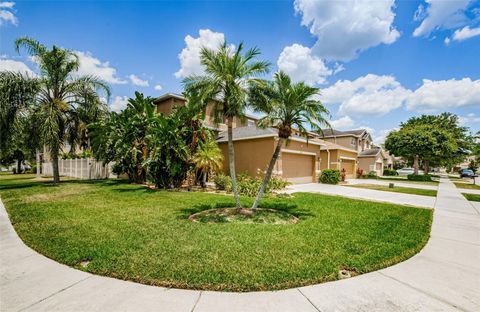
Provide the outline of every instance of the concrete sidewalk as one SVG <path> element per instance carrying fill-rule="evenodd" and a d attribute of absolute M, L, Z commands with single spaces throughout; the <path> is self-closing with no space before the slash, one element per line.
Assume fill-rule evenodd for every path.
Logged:
<path fill-rule="evenodd" d="M 436 198 L 431 196 L 426 196 L 398 193 L 350 187 L 345 186 L 316 183 L 310 183 L 308 184 L 300 184 L 288 186 L 285 192 L 290 194 L 300 192 L 320 193 L 330 195 L 338 195 L 353 198 L 374 201 L 384 202 L 428 208 L 433 208 L 435 204 Z"/>
<path fill-rule="evenodd" d="M 431 239 L 420 253 L 406 261 L 388 268 L 345 280 L 275 292 L 232 293 L 168 289 L 144 285 L 88 274 L 57 263 L 35 252 L 23 244 L 13 229 L 3 206 L 0 201 L 0 311 L 480 311 L 480 216 L 477 210 L 465 200 L 450 181 L 442 178 L 436 204 Z"/>

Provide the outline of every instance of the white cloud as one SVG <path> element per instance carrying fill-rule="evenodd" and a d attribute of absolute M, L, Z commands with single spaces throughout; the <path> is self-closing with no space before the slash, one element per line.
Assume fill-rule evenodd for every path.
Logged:
<path fill-rule="evenodd" d="M 423 80 L 423 84 L 410 95 L 407 100 L 407 109 L 412 110 L 423 110 L 427 111 L 432 110 L 438 110 L 448 108 L 455 108 L 473 105 L 480 108 L 480 80 L 475 80 L 473 81 L 469 78 L 464 78 L 460 80 L 453 79 L 447 80 L 434 81 L 426 79 Z"/>
<path fill-rule="evenodd" d="M 459 116 L 459 124 L 461 125 L 465 125 L 467 126 L 473 123 L 480 123 L 480 116 L 475 115 L 474 113 L 471 113 L 465 116 Z"/>
<path fill-rule="evenodd" d="M 189 35 L 184 38 L 186 46 L 178 56 L 181 67 L 175 74 L 176 78 L 183 78 L 194 74 L 203 75 L 203 69 L 200 60 L 200 52 L 203 47 L 210 49 L 215 50 L 225 41 L 225 37 L 223 33 L 214 32 L 209 29 L 199 29 L 199 37 L 195 38 Z"/>
<path fill-rule="evenodd" d="M 298 44 L 294 44 L 284 48 L 279 57 L 277 63 L 279 69 L 284 71 L 295 81 L 304 81 L 309 84 L 324 83 L 326 77 L 332 74 L 332 70 L 328 69 L 323 61 L 319 58 L 311 54 L 311 49 Z"/>
<path fill-rule="evenodd" d="M 471 28 L 468 26 L 466 26 L 463 28 L 455 31 L 453 35 L 453 40 L 460 41 L 462 41 L 480 35 L 480 27 L 476 28 Z"/>
<path fill-rule="evenodd" d="M 111 105 L 110 103 L 110 109 L 115 112 L 118 112 L 126 108 L 128 101 L 128 97 L 126 96 L 116 96 L 113 101 Z"/>
<path fill-rule="evenodd" d="M 330 125 L 335 129 L 346 129 L 350 128 L 354 125 L 354 121 L 348 116 L 345 116 L 338 119 L 330 121 Z"/>
<path fill-rule="evenodd" d="M 382 144 L 384 143 L 386 138 L 390 132 L 399 130 L 399 128 L 393 128 L 389 129 L 386 129 L 380 130 L 378 134 L 377 134 L 372 138 L 374 143 L 377 144 Z"/>
<path fill-rule="evenodd" d="M 148 87 L 149 85 L 149 81 L 147 80 L 143 80 L 135 75 L 133 74 L 132 74 L 128 76 L 128 77 L 133 85 L 138 86 L 144 87 Z"/>
<path fill-rule="evenodd" d="M 11 71 L 15 72 L 26 73 L 31 76 L 36 76 L 34 72 L 23 62 L 9 59 L 0 59 L 0 71 Z"/>
<path fill-rule="evenodd" d="M 439 0 L 424 0 L 428 6 L 426 9 L 422 4 L 419 6 L 415 15 L 414 20 L 422 20 L 421 24 L 413 31 L 413 36 L 417 37 L 430 35 L 433 31 L 441 29 L 452 29 L 463 26 L 468 22 L 468 18 L 466 17 L 465 12 L 472 0 L 457 0 L 453 1 Z"/>
<path fill-rule="evenodd" d="M 15 4 L 15 2 L 0 2 L 0 26 L 4 24 L 5 23 L 10 23 L 13 25 L 18 25 L 18 20 L 14 13 L 12 11 Z"/>
<path fill-rule="evenodd" d="M 102 62 L 97 58 L 96 58 L 89 52 L 75 51 L 79 58 L 80 63 L 80 67 L 77 74 L 84 75 L 93 75 L 109 83 L 114 84 L 125 84 L 128 82 L 118 77 L 116 69 L 110 66 L 109 62 Z"/>
<path fill-rule="evenodd" d="M 381 76 L 369 74 L 352 81 L 348 80 L 340 80 L 330 87 L 323 90 L 321 98 L 325 104 L 340 104 L 339 113 L 342 115 L 350 115 L 354 114 L 363 115 L 383 115 L 395 109 L 401 107 L 406 98 L 411 92 L 403 87 L 393 76 Z"/>
<path fill-rule="evenodd" d="M 158 85 L 155 85 L 154 89 L 158 91 L 162 90 L 163 88 L 160 84 L 156 84 Z"/>
<path fill-rule="evenodd" d="M 394 0 L 376 1 L 354 1 L 346 3 L 341 1 L 295 0 L 294 6 L 296 12 L 302 15 L 302 25 L 309 27 L 310 32 L 318 39 L 312 50 L 313 54 L 322 59 L 348 61 L 354 58 L 359 52 L 381 44 L 390 44 L 396 41 L 400 34 L 393 25 L 395 15 L 393 11 L 394 7 Z"/>

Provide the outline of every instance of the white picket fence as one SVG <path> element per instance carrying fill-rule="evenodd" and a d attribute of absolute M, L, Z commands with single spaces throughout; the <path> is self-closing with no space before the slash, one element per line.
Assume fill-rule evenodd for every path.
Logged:
<path fill-rule="evenodd" d="M 95 160 L 95 159 L 88 158 L 84 159 L 59 159 L 59 171 L 61 176 L 66 176 L 85 180 L 100 179 L 116 178 L 117 176 L 113 174 L 111 169 L 113 164 L 114 163 L 110 163 L 104 166 L 103 162 Z M 43 162 L 42 165 L 42 176 L 52 176 L 53 174 L 52 162 Z"/>

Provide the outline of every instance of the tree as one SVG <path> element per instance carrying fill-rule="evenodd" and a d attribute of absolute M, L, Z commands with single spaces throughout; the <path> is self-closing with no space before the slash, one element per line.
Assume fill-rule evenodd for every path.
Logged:
<path fill-rule="evenodd" d="M 99 91 L 104 91 L 108 98 L 110 94 L 109 87 L 95 76 L 76 76 L 75 73 L 80 66 L 78 57 L 74 52 L 54 46 L 50 50 L 39 42 L 27 37 L 16 39 L 15 45 L 18 53 L 22 47 L 35 59 L 40 70 L 39 76 L 33 78 L 23 74 L 18 75 L 13 83 L 16 89 L 21 90 L 27 85 L 35 86 L 36 90 L 34 94 L 32 116 L 36 121 L 38 128 L 41 143 L 48 147 L 52 158 L 53 176 L 54 185 L 60 181 L 58 163 L 59 153 L 69 135 L 75 133 L 71 128 L 76 126 L 74 120 L 82 120 L 80 112 L 100 108 Z M 25 94 L 17 97 L 28 98 L 32 97 L 31 90 L 27 88 Z M 21 109 L 12 106 L 5 111 L 19 113 Z M 7 122 L 12 117 L 2 117 L 2 123 Z"/>
<path fill-rule="evenodd" d="M 243 43 L 240 43 L 237 49 L 235 49 L 224 42 L 217 51 L 211 50 L 206 48 L 202 48 L 201 53 L 201 63 L 205 72 L 205 75 L 193 75 L 184 79 L 183 83 L 188 94 L 198 94 L 201 98 L 203 103 L 214 105 L 213 109 L 214 121 L 219 122 L 226 119 L 227 127 L 228 146 L 229 156 L 229 168 L 232 181 L 232 188 L 237 209 L 241 209 L 237 187 L 234 155 L 233 136 L 232 138 L 233 128 L 232 124 L 234 117 L 243 117 L 246 104 L 246 99 L 248 91 L 248 83 L 256 78 L 256 76 L 267 73 L 271 63 L 264 61 L 256 61 L 255 59 L 260 53 L 259 49 L 255 48 L 250 49 L 243 53 Z"/>
<path fill-rule="evenodd" d="M 130 182 L 139 183 L 143 183 L 146 179 L 146 170 L 144 163 L 147 159 L 150 152 L 146 140 L 147 132 L 151 126 L 151 123 L 156 114 L 156 107 L 153 103 L 153 98 L 145 96 L 139 92 L 135 92 L 135 98 L 130 98 L 125 109 L 119 113 L 112 112 L 104 119 L 89 126 L 94 156 L 98 159 L 108 163 L 112 161 L 116 162 L 128 176 Z"/>
<path fill-rule="evenodd" d="M 271 177 L 274 166 L 277 160 L 284 142 L 288 142 L 287 140 L 291 137 L 295 128 L 299 134 L 305 136 L 308 140 L 308 132 L 304 125 L 308 124 L 312 130 L 322 131 L 321 126 L 331 127 L 326 118 L 329 114 L 328 110 L 324 107 L 320 101 L 315 99 L 314 96 L 319 94 L 319 89 L 314 87 L 309 86 L 303 82 L 296 83 L 292 83 L 291 78 L 285 73 L 281 71 L 274 75 L 274 81 L 268 81 L 252 82 L 251 85 L 249 100 L 254 109 L 258 112 L 265 114 L 265 117 L 261 118 L 258 123 L 258 127 L 272 127 L 278 129 L 278 141 L 270 162 L 268 166 L 257 196 L 252 207 L 255 210 Z"/>
<path fill-rule="evenodd" d="M 451 134 L 433 124 L 429 125 L 422 124 L 408 125 L 403 124 L 399 130 L 391 132 L 387 137 L 385 143 L 385 148 L 395 155 L 401 156 L 407 159 L 413 159 L 414 174 L 418 174 L 419 165 L 420 159 L 426 162 L 435 161 L 440 162 L 444 155 L 449 155 L 458 149 L 454 139 Z M 428 174 L 428 164 L 426 170 Z"/>
<path fill-rule="evenodd" d="M 196 153 L 194 154 L 193 159 L 195 166 L 202 174 L 202 187 L 206 188 L 207 176 L 211 171 L 216 172 L 222 169 L 223 161 L 223 155 L 215 140 L 211 139 L 200 145 Z"/>

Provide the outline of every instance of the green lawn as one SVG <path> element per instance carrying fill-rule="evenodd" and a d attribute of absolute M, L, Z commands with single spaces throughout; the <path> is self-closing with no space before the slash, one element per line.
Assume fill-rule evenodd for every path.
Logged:
<path fill-rule="evenodd" d="M 240 291 L 281 289 L 324 282 L 337 279 L 339 268 L 345 268 L 360 273 L 376 270 L 404 260 L 414 255 L 425 245 L 429 237 L 433 210 L 357 200 L 325 195 L 300 193 L 291 198 L 277 198 L 264 200 L 260 206 L 285 210 L 299 218 L 298 224 L 195 223 L 187 219 L 190 214 L 213 207 L 233 206 L 233 198 L 227 195 L 200 193 L 156 191 L 114 180 L 103 182 L 89 182 L 69 181 L 57 186 L 31 180 L 29 176 L 3 175 L 0 179 L 0 194 L 16 230 L 26 244 L 45 255 L 62 263 L 97 274 L 148 284 L 181 288 Z M 242 198 L 244 205 L 250 204 L 252 199 Z M 85 268 L 79 264 L 83 261 L 91 261 Z"/>
<path fill-rule="evenodd" d="M 458 188 L 467 189 L 471 189 L 480 190 L 480 185 L 476 184 L 475 185 L 473 184 L 462 183 L 454 182 L 455 186 Z"/>
<path fill-rule="evenodd" d="M 400 177 L 396 176 L 398 177 L 379 177 L 376 179 L 390 181 L 403 182 L 413 184 L 417 184 L 430 185 L 437 186 L 439 183 L 439 181 L 413 181 L 409 180 L 405 177 Z"/>
<path fill-rule="evenodd" d="M 374 184 L 353 184 L 351 185 L 346 185 L 344 186 L 352 187 L 368 189 L 375 190 L 392 192 L 418 195 L 429 196 L 433 196 L 433 197 L 437 196 L 437 191 L 435 190 L 422 189 L 405 187 L 398 186 L 394 186 L 394 188 L 390 188 L 387 186 L 380 185 Z"/>
<path fill-rule="evenodd" d="M 467 200 L 472 201 L 480 202 L 480 194 L 474 194 L 462 193 Z"/>

